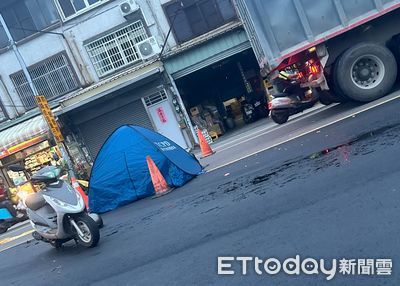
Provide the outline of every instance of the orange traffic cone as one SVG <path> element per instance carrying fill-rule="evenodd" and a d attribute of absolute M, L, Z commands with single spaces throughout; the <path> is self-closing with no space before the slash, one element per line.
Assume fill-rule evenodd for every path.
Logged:
<path fill-rule="evenodd" d="M 202 158 L 209 156 L 215 153 L 213 151 L 204 137 L 201 130 L 199 129 L 197 130 L 200 147 L 202 154 Z"/>
<path fill-rule="evenodd" d="M 89 207 L 88 196 L 86 194 L 80 186 L 75 177 L 72 177 L 71 180 L 72 185 L 74 189 L 78 192 L 79 192 L 83 199 L 87 210 Z"/>
<path fill-rule="evenodd" d="M 169 187 L 165 179 L 156 165 L 150 156 L 146 156 L 146 159 L 149 170 L 151 177 L 152 182 L 155 190 L 155 196 L 153 197 L 159 197 L 168 193 L 172 191 L 173 189 Z"/>

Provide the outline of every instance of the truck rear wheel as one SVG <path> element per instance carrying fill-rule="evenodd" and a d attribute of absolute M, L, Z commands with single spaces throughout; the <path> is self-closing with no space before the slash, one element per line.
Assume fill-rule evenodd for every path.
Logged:
<path fill-rule="evenodd" d="M 334 63 L 332 69 L 333 71 L 331 76 L 332 82 L 331 86 L 332 90 L 332 95 L 334 102 L 339 103 L 341 103 L 349 101 L 349 99 L 340 88 L 337 82 L 336 74 L 337 67 L 339 60 L 339 58 L 343 55 L 339 55 L 335 62 Z"/>
<path fill-rule="evenodd" d="M 335 67 L 335 73 L 334 78 L 339 89 L 349 98 L 357 101 L 366 102 L 374 100 L 387 94 L 393 86 L 397 76 L 397 65 L 394 57 L 390 50 L 383 46 L 371 43 L 360 43 L 350 48 L 341 55 L 337 60 L 338 61 Z"/>

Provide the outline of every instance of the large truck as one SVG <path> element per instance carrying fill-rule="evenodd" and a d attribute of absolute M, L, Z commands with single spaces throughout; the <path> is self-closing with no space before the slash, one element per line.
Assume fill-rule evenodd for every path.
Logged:
<path fill-rule="evenodd" d="M 368 102 L 384 96 L 391 91 L 396 80 L 398 67 L 400 63 L 400 8 L 400 0 L 234 0 L 236 8 L 245 28 L 261 69 L 261 74 L 267 79 L 272 79 L 282 72 L 293 72 L 297 75 L 295 79 L 303 87 L 317 90 L 322 101 L 326 103 L 353 100 L 363 102 Z"/>

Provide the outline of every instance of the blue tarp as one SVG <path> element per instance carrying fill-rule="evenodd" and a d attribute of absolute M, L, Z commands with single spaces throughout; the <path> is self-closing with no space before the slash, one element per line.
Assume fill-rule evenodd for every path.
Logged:
<path fill-rule="evenodd" d="M 89 206 L 91 211 L 99 213 L 107 212 L 116 208 L 134 201 L 154 194 L 154 190 L 151 179 L 146 160 L 146 156 L 150 156 L 160 170 L 169 185 L 169 186 L 178 187 L 183 185 L 194 177 L 202 172 L 202 168 L 196 158 L 187 152 L 174 142 L 167 138 L 153 131 L 142 127 L 130 125 L 126 125 L 115 130 L 106 141 L 98 154 L 93 166 L 89 186 Z"/>

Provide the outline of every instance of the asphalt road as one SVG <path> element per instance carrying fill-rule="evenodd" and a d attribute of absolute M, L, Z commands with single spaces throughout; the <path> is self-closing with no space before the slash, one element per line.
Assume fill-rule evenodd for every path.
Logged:
<path fill-rule="evenodd" d="M 228 165 L 214 162 L 210 158 L 204 161 L 217 166 L 214 171 L 202 175 L 168 195 L 157 199 L 145 199 L 104 215 L 105 226 L 99 246 L 93 249 L 83 249 L 70 243 L 58 252 L 46 244 L 31 242 L 0 252 L 0 285 L 308 285 L 345 285 L 358 286 L 397 285 L 400 280 L 400 228 L 399 224 L 400 180 L 400 99 L 395 100 L 314 131 L 277 146 L 268 145 L 266 150 Z M 246 275 L 240 275 L 239 263 L 232 264 L 236 275 L 217 275 L 217 256 L 257 256 L 263 259 L 274 257 L 282 261 L 296 255 L 305 258 L 326 259 L 328 266 L 333 259 L 380 259 L 393 259 L 392 276 L 343 275 L 338 273 L 328 282 L 325 274 L 304 275 L 268 274 L 257 275 L 252 266 Z M 289 124 L 240 145 L 247 150 L 258 144 L 295 132 L 305 123 L 327 119 L 328 114 L 318 113 L 294 124 Z M 215 160 L 237 154 L 239 145 L 214 155 Z M 338 109 L 354 109 L 358 106 L 340 105 Z"/>

